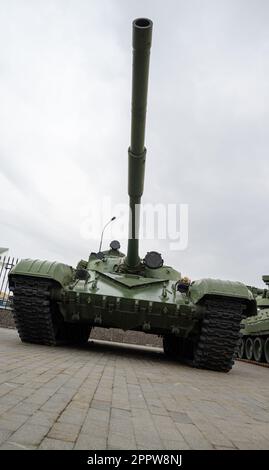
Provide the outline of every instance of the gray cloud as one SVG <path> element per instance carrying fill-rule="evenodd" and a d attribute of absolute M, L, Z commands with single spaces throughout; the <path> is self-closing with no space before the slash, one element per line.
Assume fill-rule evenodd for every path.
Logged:
<path fill-rule="evenodd" d="M 268 80 L 269 76 L 269 6 L 267 1 L 157 1 L 49 1 L 2 1 L 0 6 L 0 109 L 0 149 L 1 245 L 10 247 L 12 254 L 20 256 L 57 258 L 72 264 L 96 248 L 97 240 L 87 242 L 80 237 L 81 206 L 87 202 L 99 201 L 103 195 L 111 195 L 115 203 L 127 201 L 127 148 L 129 143 L 131 62 L 131 21 L 136 16 L 148 16 L 154 20 L 154 30 L 150 77 L 147 130 L 148 153 L 144 202 L 188 202 L 190 211 L 189 246 L 184 252 L 169 252 L 169 241 L 141 241 L 141 253 L 153 248 L 162 251 L 166 261 L 193 278 L 212 277 L 236 279 L 261 286 L 261 275 L 268 272 L 267 242 L 268 238 L 267 214 L 269 190 L 268 136 L 269 108 Z"/>

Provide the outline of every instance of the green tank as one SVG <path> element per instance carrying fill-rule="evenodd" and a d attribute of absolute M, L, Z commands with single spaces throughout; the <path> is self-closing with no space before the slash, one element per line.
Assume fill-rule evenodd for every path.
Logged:
<path fill-rule="evenodd" d="M 108 250 L 90 254 L 87 260 L 81 260 L 75 269 L 62 263 L 28 259 L 21 260 L 11 271 L 9 277 L 10 288 L 13 292 L 14 316 L 19 335 L 22 341 L 40 344 L 55 345 L 60 342 L 87 343 L 92 327 L 115 328 L 138 331 L 162 336 L 164 351 L 167 356 L 185 361 L 195 367 L 227 372 L 231 369 L 239 339 L 240 325 L 242 318 L 256 314 L 256 305 L 252 294 L 246 286 L 239 282 L 216 280 L 207 278 L 191 282 L 172 267 L 164 264 L 162 256 L 155 251 L 148 252 L 141 260 L 139 254 L 139 208 L 143 191 L 146 156 L 145 139 L 146 108 L 147 100 L 149 63 L 152 34 L 152 22 L 144 17 L 133 21 L 133 63 L 131 141 L 128 153 L 128 186 L 130 213 L 128 245 L 126 256 L 119 251 L 119 242 L 113 241 Z M 151 173 L 154 168 L 151 162 Z"/>
<path fill-rule="evenodd" d="M 257 362 L 265 362 L 269 364 L 269 288 L 264 289 L 250 288 L 256 300 L 258 312 L 256 316 L 252 316 L 243 320 L 241 332 L 242 336 L 238 351 L 239 358 L 243 358 Z M 268 287 L 269 284 L 269 275 L 263 276 L 263 280 Z"/>

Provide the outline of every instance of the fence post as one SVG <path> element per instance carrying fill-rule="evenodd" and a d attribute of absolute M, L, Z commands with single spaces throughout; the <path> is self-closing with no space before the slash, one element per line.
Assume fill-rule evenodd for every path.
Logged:
<path fill-rule="evenodd" d="M 3 258 L 0 255 L 0 309 L 9 309 L 10 307 L 10 294 L 8 282 L 8 276 L 9 272 L 13 266 L 15 266 L 18 262 L 18 258 L 12 257 L 12 259 L 9 255 L 8 259 L 5 255 Z"/>

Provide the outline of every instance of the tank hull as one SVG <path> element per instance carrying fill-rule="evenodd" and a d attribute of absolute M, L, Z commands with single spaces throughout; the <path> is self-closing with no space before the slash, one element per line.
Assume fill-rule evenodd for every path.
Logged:
<path fill-rule="evenodd" d="M 269 308 L 264 308 L 266 309 L 261 310 L 257 315 L 243 320 L 241 326 L 242 326 L 241 331 L 242 338 L 239 347 L 239 352 L 238 354 L 240 359 L 246 359 L 251 360 L 257 363 L 265 363 L 269 364 Z"/>
<path fill-rule="evenodd" d="M 10 271 L 9 282 L 14 294 L 14 314 L 17 327 L 22 341 L 55 345 L 59 342 L 72 340 L 78 336 L 78 325 L 84 325 L 86 330 L 81 329 L 81 334 L 87 342 L 87 333 L 93 326 L 141 331 L 150 334 L 156 334 L 164 337 L 164 350 L 169 355 L 188 362 L 197 367 L 210 368 L 216 370 L 230 370 L 239 337 L 240 322 L 244 316 L 251 315 L 254 307 L 252 293 L 241 283 L 207 279 L 192 282 L 183 293 L 176 288 L 180 273 L 168 266 L 157 269 L 145 269 L 144 275 L 127 274 L 120 271 L 124 257 L 105 257 L 101 260 L 92 255 L 84 267 L 84 279 L 77 278 L 78 271 L 60 263 L 51 263 L 38 260 L 22 260 Z M 205 343 L 209 348 L 206 361 L 196 354 L 201 350 L 205 351 Z M 229 350 L 229 361 L 224 363 L 222 356 L 227 358 L 227 350 Z M 34 305 L 38 294 L 39 305 Z M 50 331 L 47 336 L 41 330 Z"/>

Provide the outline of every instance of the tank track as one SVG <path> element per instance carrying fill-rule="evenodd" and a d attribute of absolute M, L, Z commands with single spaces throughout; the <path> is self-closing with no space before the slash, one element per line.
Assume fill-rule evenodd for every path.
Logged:
<path fill-rule="evenodd" d="M 35 279 L 25 276 L 21 277 L 17 276 L 12 282 L 13 298 L 13 314 L 16 326 L 21 340 L 25 342 L 41 344 L 54 346 L 56 343 L 56 333 L 52 318 L 52 307 L 50 299 L 50 292 L 51 282 L 43 279 Z"/>
<path fill-rule="evenodd" d="M 233 366 L 237 348 L 240 338 L 240 324 L 243 318 L 244 305 L 239 300 L 225 299 L 221 298 L 208 298 L 205 302 L 205 315 L 202 324 L 201 333 L 196 347 L 194 353 L 194 357 L 192 363 L 194 367 L 214 370 L 217 371 L 228 372 Z"/>

